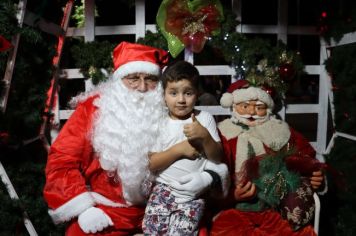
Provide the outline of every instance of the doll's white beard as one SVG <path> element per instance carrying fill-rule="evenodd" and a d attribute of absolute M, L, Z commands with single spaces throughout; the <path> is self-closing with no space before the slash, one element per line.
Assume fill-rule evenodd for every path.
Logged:
<path fill-rule="evenodd" d="M 156 140 L 159 124 L 163 114 L 163 96 L 160 83 L 155 90 L 144 93 L 128 90 L 121 80 L 112 80 L 100 88 L 100 98 L 96 100 L 94 104 L 99 108 L 93 125 L 92 140 L 94 149 L 98 154 L 101 167 L 110 174 L 118 176 L 122 186 L 125 200 L 130 204 L 140 204 L 145 200 L 141 192 L 141 185 L 145 178 L 149 175 L 147 154 L 150 150 Z"/>
<path fill-rule="evenodd" d="M 253 116 L 246 114 L 247 115 L 242 115 L 235 111 L 233 111 L 232 114 L 232 118 L 231 118 L 234 123 L 240 123 L 244 124 L 248 126 L 256 126 L 262 124 L 270 119 L 270 113 L 271 112 L 267 111 L 267 114 L 264 116 L 253 115 Z M 249 120 L 249 118 L 253 118 L 255 120 L 253 121 Z"/>

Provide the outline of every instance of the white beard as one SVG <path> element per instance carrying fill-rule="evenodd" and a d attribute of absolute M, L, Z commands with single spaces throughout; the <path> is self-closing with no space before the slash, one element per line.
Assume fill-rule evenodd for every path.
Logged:
<path fill-rule="evenodd" d="M 135 91 L 129 91 L 123 84 L 121 80 L 112 79 L 99 88 L 99 98 L 95 100 L 94 105 L 98 106 L 98 111 L 94 121 L 92 134 L 91 138 L 95 152 L 98 154 L 101 167 L 113 176 L 115 175 L 121 183 L 125 200 L 129 205 L 143 203 L 145 198 L 141 188 L 142 184 L 149 174 L 148 165 L 149 163 L 147 155 L 156 141 L 160 119 L 162 118 L 164 105 L 162 89 L 159 83 L 156 90 L 143 93 Z"/>
<path fill-rule="evenodd" d="M 242 115 L 235 111 L 232 112 L 232 115 L 231 120 L 235 123 L 240 123 L 244 124 L 248 126 L 256 126 L 262 124 L 267 121 L 270 120 L 270 116 L 271 112 L 268 110 L 266 115 L 265 116 L 261 116 L 255 115 L 254 116 L 248 115 Z M 249 120 L 249 118 L 253 118 L 255 120 L 253 121 Z"/>

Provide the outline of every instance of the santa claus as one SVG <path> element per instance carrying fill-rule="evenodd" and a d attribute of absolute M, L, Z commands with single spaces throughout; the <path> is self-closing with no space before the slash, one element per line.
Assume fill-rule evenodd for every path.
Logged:
<path fill-rule="evenodd" d="M 51 147 L 46 168 L 46 183 L 44 189 L 44 196 L 50 209 L 49 213 L 55 223 L 70 222 L 65 235 L 83 235 L 87 233 L 95 233 L 100 231 L 100 235 L 130 235 L 141 232 L 141 224 L 144 212 L 147 190 L 150 183 L 150 174 L 148 170 L 148 153 L 154 144 L 163 110 L 163 98 L 159 78 L 162 67 L 166 64 L 168 57 L 166 51 L 138 44 L 122 42 L 113 51 L 114 72 L 109 80 L 89 92 L 75 98 L 76 109 L 64 126 Z M 199 178 L 192 180 L 190 184 L 181 187 L 188 194 L 198 194 L 211 183 L 211 179 L 199 182 Z"/>
<path fill-rule="evenodd" d="M 274 102 L 269 90 L 265 90 L 263 86 L 255 86 L 247 80 L 238 80 L 229 87 L 227 92 L 223 95 L 220 102 L 223 107 L 231 109 L 232 113 L 231 117 L 219 123 L 218 128 L 220 132 L 225 153 L 225 161 L 229 168 L 233 185 L 230 191 L 228 204 L 223 205 L 228 210 L 222 210 L 214 220 L 211 235 L 252 235 L 315 235 L 313 228 L 309 224 L 313 216 L 313 191 L 319 188 L 323 181 L 323 176 L 319 163 L 315 158 L 315 152 L 307 140 L 299 133 L 294 130 L 285 122 L 274 117 L 272 113 Z"/>

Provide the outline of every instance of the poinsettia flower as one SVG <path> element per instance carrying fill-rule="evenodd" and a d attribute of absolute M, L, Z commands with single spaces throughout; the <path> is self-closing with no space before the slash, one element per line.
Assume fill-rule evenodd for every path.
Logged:
<path fill-rule="evenodd" d="M 198 53 L 202 50 L 208 37 L 219 32 L 220 22 L 223 18 L 222 8 L 221 3 L 217 0 L 204 1 L 196 0 L 163 0 L 159 9 L 156 20 L 161 31 L 167 41 L 169 50 L 172 56 L 175 57 L 185 48 L 187 48 L 193 52 Z"/>

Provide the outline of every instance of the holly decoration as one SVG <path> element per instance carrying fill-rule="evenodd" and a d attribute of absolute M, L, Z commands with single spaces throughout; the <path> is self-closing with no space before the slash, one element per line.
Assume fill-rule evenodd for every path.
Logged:
<path fill-rule="evenodd" d="M 175 57 L 185 48 L 186 48 L 195 53 L 199 53 L 203 48 L 208 37 L 219 33 L 220 23 L 223 19 L 223 12 L 221 3 L 217 0 L 209 0 L 205 1 L 199 0 L 164 0 L 161 4 L 156 17 L 157 24 L 161 32 L 167 41 L 169 50 L 172 56 Z"/>
<path fill-rule="evenodd" d="M 277 96 L 283 99 L 288 88 L 287 84 L 280 77 L 278 72 L 274 66 L 268 64 L 268 60 L 267 59 L 263 59 L 258 63 L 257 68 L 251 68 L 247 73 L 245 78 L 251 86 L 263 88 L 267 93 L 271 95 L 272 98 L 275 98 Z"/>

